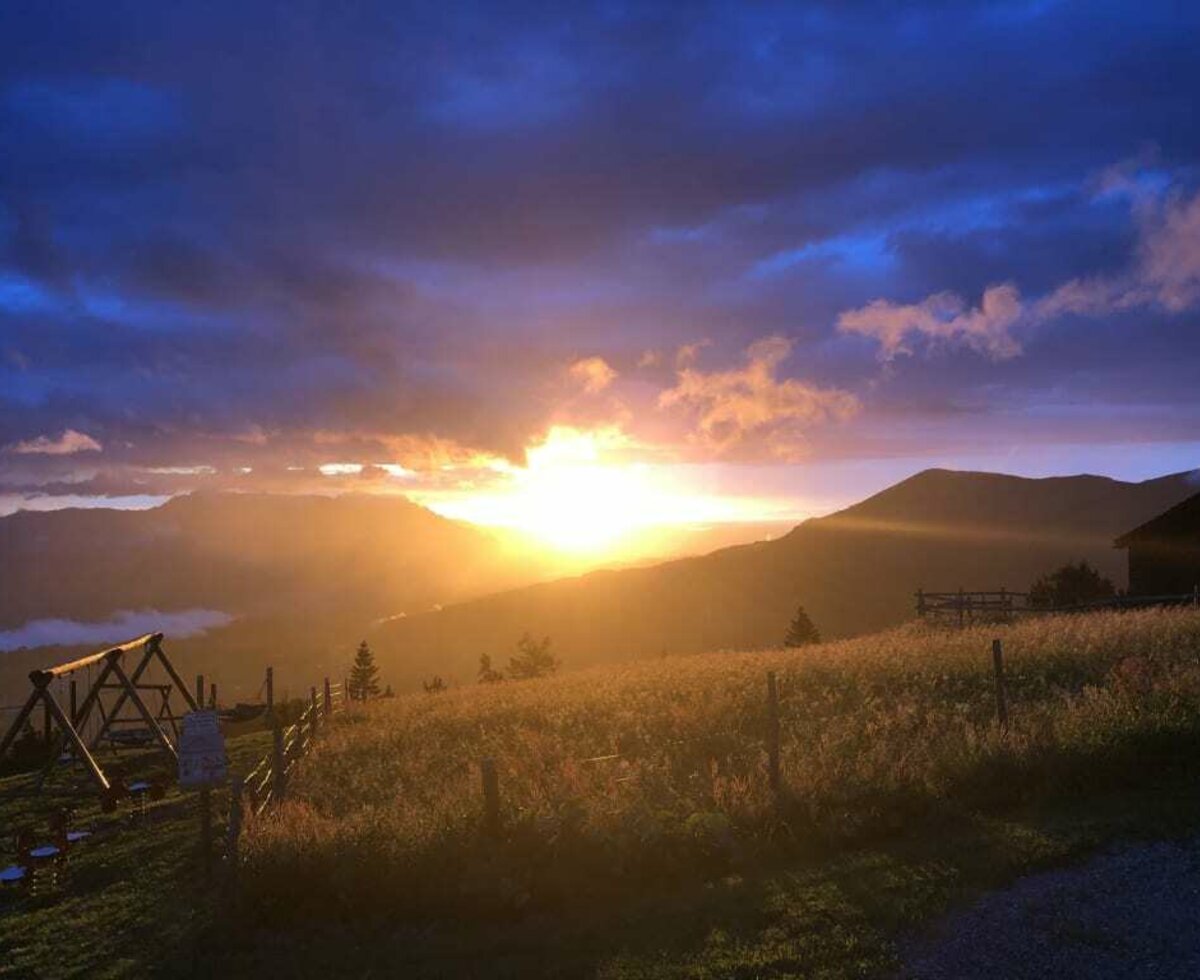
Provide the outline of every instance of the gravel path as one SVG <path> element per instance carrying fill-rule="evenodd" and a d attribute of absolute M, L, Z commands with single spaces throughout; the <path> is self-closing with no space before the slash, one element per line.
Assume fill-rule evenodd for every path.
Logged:
<path fill-rule="evenodd" d="M 901 977 L 911 980 L 1044 980 L 1166 980 L 1200 978 L 1200 842 L 1199 838 L 1181 842 L 1138 845 L 1104 855 L 1080 867 L 1030 876 L 1009 889 L 986 896 L 972 908 L 944 919 L 930 934 L 907 945 Z"/>

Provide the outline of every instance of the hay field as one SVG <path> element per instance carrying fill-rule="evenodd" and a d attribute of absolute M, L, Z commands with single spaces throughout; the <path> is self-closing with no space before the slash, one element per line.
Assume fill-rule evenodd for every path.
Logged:
<path fill-rule="evenodd" d="M 936 632 L 915 625 L 873 636 L 801 649 L 677 657 L 562 674 L 550 679 L 469 687 L 372 703 L 332 724 L 295 779 L 289 802 L 248 829 L 243 852 L 243 893 L 258 916 L 279 922 L 381 915 L 406 919 L 555 910 L 704 882 L 783 855 L 828 853 L 916 829 L 950 811 L 985 812 L 1024 801 L 1120 791 L 1186 765 L 1200 741 L 1200 611 L 1152 611 L 1033 618 L 1017 625 Z M 766 672 L 779 676 L 782 792 L 777 800 L 767 781 Z M 495 759 L 503 803 L 500 835 L 483 832 L 479 761 Z M 1011 720 L 1007 734 L 996 724 L 991 652 L 993 636 L 1005 643 Z"/>

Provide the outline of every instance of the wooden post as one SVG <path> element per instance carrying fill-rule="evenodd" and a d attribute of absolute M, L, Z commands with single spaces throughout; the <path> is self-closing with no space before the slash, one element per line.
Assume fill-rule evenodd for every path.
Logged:
<path fill-rule="evenodd" d="M 331 686 L 329 678 L 325 676 L 324 680 L 323 703 L 323 710 L 325 715 L 328 716 L 332 714 L 332 707 Z"/>
<path fill-rule="evenodd" d="M 965 597 L 963 589 L 961 585 L 958 594 L 958 625 L 961 630 L 964 624 L 964 617 Z"/>
<path fill-rule="evenodd" d="M 231 782 L 230 795 L 230 809 L 227 830 L 226 853 L 227 859 L 231 872 L 235 872 L 237 867 L 238 849 L 239 841 L 243 819 L 243 802 L 244 782 L 242 777 L 234 777 Z"/>
<path fill-rule="evenodd" d="M 319 714 L 317 696 L 317 688 L 314 686 L 310 688 L 310 741 L 315 737 L 319 726 Z"/>
<path fill-rule="evenodd" d="M 1000 639 L 994 639 L 992 644 L 993 662 L 995 682 L 995 691 L 998 721 L 1004 731 L 1008 731 L 1008 721 L 1007 698 L 1004 670 L 1002 642 Z"/>
<path fill-rule="evenodd" d="M 77 691 L 77 680 L 71 679 L 69 687 L 69 698 L 70 716 L 74 724 L 78 710 Z"/>
<path fill-rule="evenodd" d="M 207 786 L 199 790 L 200 818 L 200 843 L 202 868 L 206 877 L 211 873 L 212 841 L 212 810 L 211 791 Z"/>
<path fill-rule="evenodd" d="M 924 617 L 926 612 L 925 603 L 925 599 L 923 589 L 919 588 L 917 592 L 917 612 L 919 617 Z"/>
<path fill-rule="evenodd" d="M 274 684 L 273 667 L 269 666 L 266 669 L 265 689 L 266 687 L 266 710 L 269 716 L 273 714 L 274 706 Z"/>
<path fill-rule="evenodd" d="M 272 788 L 272 799 L 277 804 L 283 800 L 286 790 L 286 761 L 284 751 L 284 742 L 282 726 L 276 721 L 273 728 Z"/>
<path fill-rule="evenodd" d="M 203 674 L 197 674 L 195 684 L 195 705 L 197 710 L 202 709 L 204 705 L 204 699 L 205 683 Z"/>
<path fill-rule="evenodd" d="M 484 831 L 493 838 L 499 835 L 500 823 L 500 804 L 497 772 L 494 759 L 490 758 L 481 759 L 481 778 L 484 801 Z"/>
<path fill-rule="evenodd" d="M 216 683 L 211 683 L 210 688 L 209 707 L 215 709 L 217 706 L 217 687 Z"/>
<path fill-rule="evenodd" d="M 777 797 L 781 786 L 780 772 L 780 731 L 778 693 L 776 675 L 770 670 L 767 674 L 768 744 L 768 773 L 770 788 Z"/>
<path fill-rule="evenodd" d="M 113 670 L 125 693 L 145 722 L 147 727 L 162 749 L 175 761 L 178 757 L 177 750 L 168 738 L 156 719 L 145 704 L 137 689 L 125 674 L 119 663 L 113 661 Z"/>
<path fill-rule="evenodd" d="M 47 689 L 43 685 L 34 696 L 41 697 L 45 705 L 55 716 L 68 742 L 72 744 L 77 759 L 81 760 L 102 793 L 107 793 L 111 788 L 111 784 L 79 736 L 71 721 L 66 717 Z"/>

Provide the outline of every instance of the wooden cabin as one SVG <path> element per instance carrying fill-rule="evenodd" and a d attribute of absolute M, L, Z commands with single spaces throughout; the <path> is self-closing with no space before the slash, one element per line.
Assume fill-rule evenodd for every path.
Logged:
<path fill-rule="evenodd" d="M 1200 586 L 1200 492 L 1115 540 L 1115 547 L 1128 550 L 1129 594 L 1133 596 L 1173 596 L 1191 594 Z"/>

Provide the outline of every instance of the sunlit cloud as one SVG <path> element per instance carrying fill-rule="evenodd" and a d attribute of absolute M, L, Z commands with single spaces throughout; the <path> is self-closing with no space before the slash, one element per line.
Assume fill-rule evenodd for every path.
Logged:
<path fill-rule="evenodd" d="M 679 410 L 689 415 L 695 426 L 688 439 L 717 457 L 734 454 L 790 460 L 803 455 L 806 429 L 816 424 L 848 420 L 860 410 L 859 398 L 843 389 L 819 387 L 803 381 L 776 377 L 780 366 L 791 352 L 792 344 L 788 339 L 776 336 L 758 340 L 746 350 L 744 367 L 724 371 L 706 372 L 685 365 L 678 372 L 675 385 L 659 394 L 658 404 L 661 409 Z"/>
<path fill-rule="evenodd" d="M 917 339 L 935 345 L 962 345 L 1000 361 L 1018 356 L 1023 349 L 1011 332 L 1023 312 L 1017 288 L 1010 283 L 987 287 L 978 307 L 969 307 L 960 296 L 949 292 L 936 293 L 915 304 L 898 304 L 882 299 L 875 300 L 861 308 L 844 312 L 838 316 L 838 329 L 844 333 L 866 336 L 878 340 L 880 360 L 891 360 L 901 354 L 912 354 Z"/>
<path fill-rule="evenodd" d="M 1135 254 L 1127 269 L 1117 274 L 1072 278 L 1035 301 L 1024 301 L 1013 283 L 988 286 L 977 307 L 971 307 L 957 294 L 946 291 L 931 294 L 919 303 L 902 304 L 879 298 L 862 307 L 842 312 L 836 320 L 839 332 L 870 337 L 879 343 L 879 360 L 890 361 L 901 355 L 913 355 L 921 344 L 927 351 L 959 345 L 998 360 L 1009 360 L 1024 352 L 1013 330 L 1023 324 L 1030 329 L 1066 314 L 1094 318 L 1154 307 L 1173 315 L 1192 309 L 1200 302 L 1200 192 L 1188 196 L 1163 175 L 1138 172 L 1136 160 L 1107 169 L 1095 180 L 1099 198 L 1128 197 L 1138 235 Z"/>
<path fill-rule="evenodd" d="M 1173 314 L 1194 308 L 1200 300 L 1200 192 L 1189 196 L 1163 180 L 1138 180 L 1137 175 L 1118 169 L 1100 180 L 1101 196 L 1125 196 L 1129 198 L 1138 232 L 1138 241 L 1135 260 L 1127 271 L 1115 276 L 1101 276 L 1069 280 L 1038 303 L 1037 314 L 1042 320 L 1066 314 L 1095 317 L 1141 308 L 1156 306 Z"/>
<path fill-rule="evenodd" d="M 73 429 L 65 429 L 57 438 L 44 435 L 32 439 L 18 442 L 9 448 L 15 454 L 31 455 L 64 456 L 84 452 L 100 452 L 104 448 L 97 440 L 86 434 Z"/>
<path fill-rule="evenodd" d="M 581 359 L 572 363 L 568 369 L 569 376 L 580 385 L 586 393 L 592 394 L 600 392 L 608 388 L 617 377 L 617 373 L 602 357 L 595 356 Z"/>

